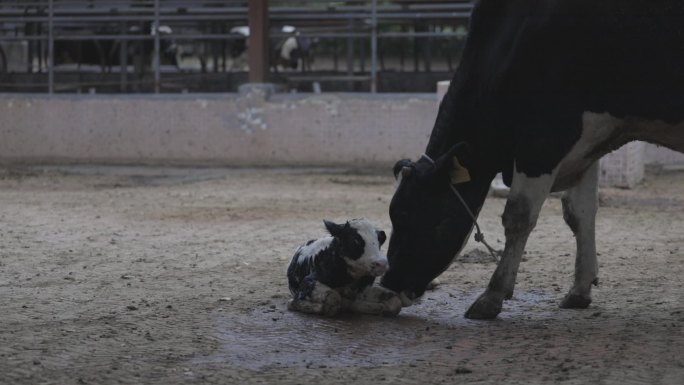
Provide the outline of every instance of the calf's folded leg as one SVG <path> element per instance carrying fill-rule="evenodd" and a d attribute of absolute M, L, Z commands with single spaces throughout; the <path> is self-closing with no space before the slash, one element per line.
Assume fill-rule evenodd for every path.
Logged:
<path fill-rule="evenodd" d="M 315 282 L 314 286 L 306 295 L 298 296 L 287 303 L 288 310 L 327 316 L 333 316 L 338 314 L 342 309 L 342 298 L 339 293 L 327 286 L 319 282 Z"/>
<path fill-rule="evenodd" d="M 401 301 L 397 295 L 390 290 L 377 286 L 369 286 L 361 292 L 352 300 L 345 304 L 349 311 L 356 313 L 377 315 L 390 316 L 395 316 L 400 312 L 402 305 Z"/>

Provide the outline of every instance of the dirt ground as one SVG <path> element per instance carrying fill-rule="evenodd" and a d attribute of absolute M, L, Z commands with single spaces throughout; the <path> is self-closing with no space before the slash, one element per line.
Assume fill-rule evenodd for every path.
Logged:
<path fill-rule="evenodd" d="M 191 169 L 102 167 L 0 169 L 0 384 L 108 384 L 112 383 L 215 384 L 366 384 L 445 383 L 684 384 L 684 172 L 654 174 L 634 190 L 602 189 L 597 229 L 601 284 L 594 291 L 594 303 L 587 310 L 563 310 L 557 306 L 572 282 L 575 242 L 570 231 L 563 223 L 559 198 L 549 198 L 529 242 L 513 300 L 506 302 L 498 320 L 473 322 L 462 317 L 468 305 L 484 289 L 495 266 L 485 258 L 460 257 L 441 278 L 442 285 L 395 318 L 351 315 L 329 320 L 287 311 L 286 265 L 296 245 L 324 234 L 321 219 L 341 220 L 363 216 L 390 232 L 387 209 L 394 187 L 389 173 L 312 169 Z M 488 198 L 479 221 L 490 243 L 503 247 L 500 220 L 504 199 Z"/>

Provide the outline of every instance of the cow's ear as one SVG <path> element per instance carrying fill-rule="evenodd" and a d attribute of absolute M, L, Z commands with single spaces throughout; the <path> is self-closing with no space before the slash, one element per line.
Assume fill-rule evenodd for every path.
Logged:
<path fill-rule="evenodd" d="M 461 142 L 455 145 L 435 162 L 438 173 L 448 172 L 451 183 L 456 184 L 468 182 L 471 180 L 470 173 L 468 167 L 471 163 L 472 155 L 471 149 L 469 144 L 465 142 Z"/>
<path fill-rule="evenodd" d="M 339 225 L 333 222 L 326 220 L 324 220 L 324 224 L 328 232 L 333 236 L 338 236 L 340 235 L 342 231 L 344 226 L 343 225 Z"/>
<path fill-rule="evenodd" d="M 376 231 L 380 247 L 381 246 L 382 246 L 386 240 L 387 238 L 386 234 L 385 232 L 381 230 L 378 230 Z"/>
<path fill-rule="evenodd" d="M 412 163 L 410 159 L 404 159 L 400 160 L 395 164 L 393 168 L 393 172 L 395 179 L 398 179 L 400 173 L 401 173 L 403 178 L 404 177 L 411 173 L 410 172 Z"/>
<path fill-rule="evenodd" d="M 458 157 L 454 156 L 452 159 L 452 168 L 449 173 L 450 181 L 451 184 L 458 184 L 468 182 L 472 179 L 471 178 L 470 173 L 468 169 L 460 163 Z"/>

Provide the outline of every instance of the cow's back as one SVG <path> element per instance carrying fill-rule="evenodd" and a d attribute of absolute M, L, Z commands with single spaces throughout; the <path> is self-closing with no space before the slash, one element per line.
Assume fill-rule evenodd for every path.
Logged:
<path fill-rule="evenodd" d="M 575 73 L 568 74 L 569 81 L 576 82 L 582 87 L 579 91 L 585 103 L 584 109 L 596 112 L 607 112 L 619 118 L 632 117 L 655 120 L 663 120 L 673 124 L 684 120 L 684 48 L 684 2 L 680 0 L 633 1 L 589 1 L 580 1 L 583 7 L 582 14 L 566 22 L 567 30 L 571 29 L 575 20 L 579 29 L 578 40 L 574 45 L 571 31 L 564 39 L 571 48 L 569 60 L 577 56 L 577 67 L 570 67 Z M 564 62 L 560 61 L 551 65 L 562 66 Z M 574 1 L 566 0 L 570 7 Z"/>
<path fill-rule="evenodd" d="M 482 90 L 489 93 L 486 97 L 501 97 L 520 106 L 527 102 L 539 102 L 542 95 L 548 100 L 574 104 L 577 109 L 599 112 L 611 111 L 616 115 L 639 115 L 645 118 L 664 118 L 673 122 L 682 120 L 684 113 L 682 106 L 684 97 L 684 1 L 674 0 L 637 1 L 633 0 L 563 0 L 559 1 L 527 0 L 508 1 L 484 0 L 476 9 L 481 15 L 473 14 L 488 32 L 480 32 L 483 36 L 473 49 L 484 53 L 475 55 L 474 65 L 483 69 L 479 83 L 489 85 Z"/>
<path fill-rule="evenodd" d="M 548 172 L 562 161 L 581 137 L 585 113 L 607 113 L 617 118 L 653 120 L 674 124 L 684 120 L 684 22 L 684 1 L 658 0 L 654 1 L 616 0 L 599 1 L 587 0 L 482 0 L 476 5 L 471 20 L 471 26 L 461 63 L 436 124 L 445 128 L 433 131 L 430 147 L 465 141 L 489 152 L 497 168 L 509 169 L 514 163 L 532 177 Z M 642 139 L 656 141 L 647 135 L 626 136 L 620 140 Z"/>

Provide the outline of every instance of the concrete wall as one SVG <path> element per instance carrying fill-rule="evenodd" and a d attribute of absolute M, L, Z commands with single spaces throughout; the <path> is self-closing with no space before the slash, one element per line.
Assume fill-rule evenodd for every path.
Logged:
<path fill-rule="evenodd" d="M 435 94 L 367 95 L 362 94 L 284 95 L 275 94 L 268 97 L 268 89 L 248 88 L 240 94 L 207 95 L 113 96 L 53 96 L 8 94 L 0 95 L 0 114 L 3 118 L 0 128 L 0 161 L 29 163 L 50 162 L 163 163 L 241 165 L 388 165 L 403 157 L 416 158 L 424 151 L 436 114 Z"/>
<path fill-rule="evenodd" d="M 610 186 L 627 188 L 631 188 L 635 186 L 643 180 L 645 173 L 645 142 L 635 141 L 626 144 L 617 150 L 606 155 L 600 159 L 600 165 L 599 184 L 603 186 Z"/>
<path fill-rule="evenodd" d="M 684 153 L 680 153 L 669 149 L 664 147 L 653 144 L 645 144 L 645 164 L 657 164 L 669 166 L 670 165 L 684 165 Z"/>
<path fill-rule="evenodd" d="M 16 94 L 0 94 L 0 163 L 88 163 L 258 165 L 387 166 L 404 157 L 416 159 L 424 150 L 437 112 L 438 102 L 448 86 L 448 82 L 439 82 L 437 94 L 324 94 L 320 95 L 272 94 L 269 87 L 246 87 L 240 94 L 107 96 L 103 95 L 63 95 L 55 96 Z M 640 182 L 644 173 L 644 163 L 684 164 L 684 155 L 656 146 L 636 142 L 625 146 L 603 158 L 601 162 L 601 185 L 631 187 Z"/>
<path fill-rule="evenodd" d="M 600 163 L 600 176 L 599 181 L 601 185 L 629 188 L 633 187 L 642 181 L 645 176 L 645 165 L 661 165 L 667 167 L 681 167 L 684 163 L 684 154 L 656 145 L 644 142 L 636 141 L 627 144 L 601 158 Z"/>

